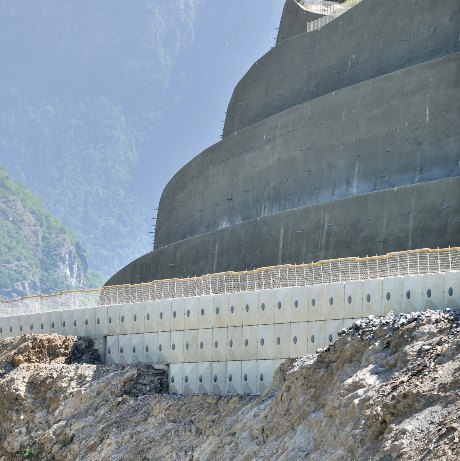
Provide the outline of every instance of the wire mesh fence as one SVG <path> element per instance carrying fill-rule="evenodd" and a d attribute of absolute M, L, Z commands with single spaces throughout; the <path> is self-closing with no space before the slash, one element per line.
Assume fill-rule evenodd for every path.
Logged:
<path fill-rule="evenodd" d="M 391 253 L 381 256 L 358 258 L 346 258 L 299 265 L 285 265 L 261 268 L 249 271 L 219 273 L 181 279 L 158 280 L 147 283 L 132 285 L 111 286 L 95 290 L 61 292 L 51 295 L 32 296 L 15 300 L 0 301 L 0 316 L 4 316 L 61 310 L 68 310 L 107 305 L 119 305 L 166 299 L 230 293 L 341 282 L 454 271 L 460 271 L 460 247 L 443 249 L 425 249 Z"/>

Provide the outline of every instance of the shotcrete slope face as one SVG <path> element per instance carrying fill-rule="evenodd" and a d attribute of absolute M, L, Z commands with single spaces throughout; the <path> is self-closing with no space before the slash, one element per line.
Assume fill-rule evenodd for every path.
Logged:
<path fill-rule="evenodd" d="M 460 43 L 458 39 L 460 8 L 458 1 L 431 2 L 426 0 L 390 1 L 363 0 L 360 4 L 319 30 L 289 38 L 284 25 L 282 41 L 253 66 L 236 88 L 229 106 L 223 140 L 200 154 L 176 174 L 164 190 L 159 207 L 154 251 L 132 263 L 113 277 L 107 284 L 145 282 L 154 279 L 251 268 L 284 263 L 300 263 L 347 256 L 362 256 L 416 248 L 460 245 L 460 184 L 459 97 Z M 298 7 L 292 0 L 288 0 L 281 24 L 291 24 Z"/>
<path fill-rule="evenodd" d="M 460 50 L 459 34 L 460 14 L 458 0 L 445 0 L 438 2 L 427 0 L 364 0 L 344 14 L 321 29 L 285 40 L 256 62 L 235 88 L 228 108 L 224 131 L 225 137 L 247 126 L 301 103 L 348 86 L 449 54 Z M 289 8 L 288 15 L 295 15 L 295 10 Z M 288 20 L 283 18 L 281 25 Z M 298 6 L 298 14 L 302 14 Z"/>

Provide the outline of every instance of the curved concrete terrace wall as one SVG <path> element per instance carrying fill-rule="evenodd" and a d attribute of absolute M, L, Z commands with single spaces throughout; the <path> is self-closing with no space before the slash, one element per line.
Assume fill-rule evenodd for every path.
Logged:
<path fill-rule="evenodd" d="M 434 1 L 430 0 L 365 0 L 319 30 L 304 34 L 282 42 L 254 64 L 235 89 L 229 105 L 223 133 L 225 137 L 243 128 L 289 108 L 328 93 L 372 78 L 449 54 L 460 50 L 460 42 L 458 38 L 458 25 L 460 21 L 460 7 L 457 0 Z"/>
<path fill-rule="evenodd" d="M 460 52 L 443 58 L 425 63 L 346 88 L 292 108 L 240 131 L 208 149 L 195 158 L 175 175 L 163 192 L 158 215 L 155 249 L 194 236 L 288 209 L 306 206 L 389 188 L 460 175 L 459 152 L 460 101 L 458 95 L 458 76 L 460 72 Z"/>
<path fill-rule="evenodd" d="M 352 256 L 365 256 L 418 248 L 460 246 L 460 176 L 382 191 L 277 213 L 178 242 L 154 251 L 134 261 L 111 278 L 106 285 L 115 285 L 146 282 L 156 279 L 193 276 L 230 270 L 242 270 L 285 263 L 300 263 Z"/>
<path fill-rule="evenodd" d="M 284 7 L 277 37 L 277 44 L 283 41 L 293 37 L 307 32 L 307 23 L 324 16 L 323 15 L 311 12 L 304 8 L 294 0 L 287 0 Z"/>

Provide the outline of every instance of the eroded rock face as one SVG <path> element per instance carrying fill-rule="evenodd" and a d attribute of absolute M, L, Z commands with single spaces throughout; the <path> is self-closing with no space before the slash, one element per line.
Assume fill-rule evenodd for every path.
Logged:
<path fill-rule="evenodd" d="M 460 316 L 452 312 L 426 313 L 360 321 L 342 333 L 340 339 L 316 355 L 286 362 L 277 373 L 272 388 L 262 396 L 174 396 L 157 394 L 166 388 L 165 375 L 149 366 L 115 366 L 64 364 L 49 359 L 42 363 L 24 362 L 0 376 L 0 461 L 24 459 L 24 453 L 33 453 L 33 459 L 77 460 L 254 460 L 272 459 L 291 460 L 420 460 L 456 460 L 460 433 Z M 11 352 L 14 341 L 0 342 L 0 357 L 4 357 L 6 348 Z M 25 357 L 20 339 L 18 343 L 18 355 Z"/>

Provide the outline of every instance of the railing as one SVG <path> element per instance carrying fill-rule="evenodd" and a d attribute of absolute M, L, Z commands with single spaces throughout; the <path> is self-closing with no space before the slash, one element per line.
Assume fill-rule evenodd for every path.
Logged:
<path fill-rule="evenodd" d="M 434 250 L 424 249 L 393 253 L 381 256 L 358 258 L 346 258 L 299 265 L 287 265 L 268 267 L 242 272 L 230 272 L 211 274 L 193 278 L 160 280 L 136 285 L 111 286 L 96 290 L 63 292 L 52 295 L 33 296 L 19 299 L 0 302 L 0 316 L 7 316 L 13 313 L 28 313 L 75 309 L 105 305 L 116 305 L 165 299 L 258 290 L 300 286 L 410 275 L 416 275 L 460 270 L 460 247 Z"/>
<path fill-rule="evenodd" d="M 363 0 L 349 0 L 341 3 L 321 0 L 305 0 L 300 2 L 304 8 L 311 12 L 324 15 L 324 16 L 308 23 L 307 26 L 307 32 L 309 32 L 320 29 L 325 25 L 338 17 L 362 1 Z"/>

